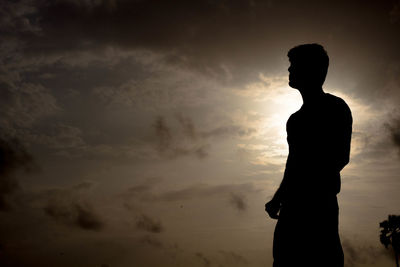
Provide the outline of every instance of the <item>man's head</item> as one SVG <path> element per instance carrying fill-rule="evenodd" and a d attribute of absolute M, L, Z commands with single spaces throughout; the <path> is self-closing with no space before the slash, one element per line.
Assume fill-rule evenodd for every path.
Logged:
<path fill-rule="evenodd" d="M 288 70 L 289 72 L 289 84 L 292 88 L 301 89 L 312 87 L 321 87 L 325 80 L 329 64 L 329 58 L 324 48 L 318 44 L 314 43 L 312 44 L 305 44 L 297 46 L 291 49 L 288 53 L 289 60 L 291 64 Z"/>

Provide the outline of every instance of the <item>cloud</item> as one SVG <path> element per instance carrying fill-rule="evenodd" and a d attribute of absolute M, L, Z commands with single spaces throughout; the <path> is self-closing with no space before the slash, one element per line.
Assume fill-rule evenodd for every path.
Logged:
<path fill-rule="evenodd" d="M 192 120 L 188 117 L 181 114 L 182 113 L 178 113 L 177 112 L 176 117 L 179 123 L 182 128 L 183 134 L 189 138 L 194 140 L 198 138 L 196 130 Z"/>
<path fill-rule="evenodd" d="M 0 136 L 0 211 L 5 211 L 11 208 L 10 204 L 7 198 L 12 194 L 19 188 L 19 184 L 15 177 L 15 173 L 19 170 L 29 171 L 34 167 L 33 160 L 32 156 L 26 150 L 24 146 L 18 139 L 10 137 Z"/>
<path fill-rule="evenodd" d="M 177 113 L 175 118 L 180 126 L 173 129 L 167 124 L 167 120 L 162 116 L 157 117 L 153 125 L 157 143 L 156 149 L 162 157 L 174 159 L 178 157 L 192 155 L 200 159 L 202 159 L 208 156 L 209 141 L 211 138 L 235 136 L 240 137 L 247 137 L 252 135 L 256 130 L 253 128 L 247 128 L 236 125 L 221 126 L 210 130 L 205 131 L 197 130 L 192 120 L 187 116 Z"/>
<path fill-rule="evenodd" d="M 160 233 L 164 230 L 160 221 L 157 221 L 144 214 L 140 214 L 136 219 L 136 227 L 141 230 L 144 231 L 152 233 Z"/>
<path fill-rule="evenodd" d="M 202 253 L 198 252 L 196 253 L 195 254 L 195 255 L 201 262 L 205 267 L 207 267 L 211 265 L 211 261 Z"/>
<path fill-rule="evenodd" d="M 355 267 L 361 264 L 373 264 L 378 261 L 380 257 L 387 257 L 392 258 L 392 255 L 382 246 L 378 247 L 370 245 L 364 245 L 366 244 L 361 245 L 354 241 L 343 237 L 341 241 L 345 257 L 345 266 Z"/>
<path fill-rule="evenodd" d="M 70 149 L 84 147 L 86 144 L 82 137 L 82 133 L 81 129 L 73 126 L 67 125 L 60 123 L 56 123 L 50 128 L 48 136 L 42 135 L 43 139 L 42 142 L 46 144 L 50 147 L 56 149 L 62 150 L 63 149 Z"/>
<path fill-rule="evenodd" d="M 2 107 L 0 113 L 0 127 L 7 130 L 9 132 L 19 128 L 26 128 L 31 127 L 33 123 L 41 119 L 49 116 L 60 110 L 57 104 L 55 97 L 45 88 L 42 85 L 38 84 L 19 82 L 7 81 L 5 77 L 0 75 L 0 84 L 1 88 L 0 93 L 0 104 Z"/>
<path fill-rule="evenodd" d="M 326 44 L 329 53 L 336 57 L 332 80 L 342 88 L 349 88 L 356 83 L 356 93 L 363 97 L 388 96 L 380 93 L 388 77 L 386 68 L 399 59 L 397 52 L 398 42 L 396 27 L 388 27 L 387 21 L 381 18 L 390 16 L 392 23 L 398 23 L 398 3 L 376 3 L 360 6 L 357 2 L 343 3 L 332 1 L 324 4 L 313 2 L 307 3 L 300 8 L 305 19 L 299 19 L 297 6 L 290 3 L 240 0 L 241 1 L 208 1 L 195 3 L 180 0 L 171 6 L 155 0 L 137 1 L 89 1 L 77 0 L 47 1 L 34 0 L 28 1 L 8 2 L 2 5 L 2 31 L 4 38 L 14 50 L 4 52 L 4 57 L 12 61 L 26 61 L 33 57 L 33 62 L 44 62 L 44 57 L 58 57 L 52 62 L 81 60 L 82 57 L 71 56 L 74 51 L 95 54 L 110 47 L 123 53 L 127 51 L 144 51 L 162 55 L 162 62 L 168 65 L 195 70 L 236 86 L 248 84 L 261 72 L 274 74 L 287 71 L 283 63 L 287 50 L 297 44 L 317 39 Z M 320 18 L 324 18 L 325 27 L 313 28 L 313 36 L 308 37 L 307 31 L 318 23 Z M 351 24 L 356 10 L 358 23 L 344 31 L 343 25 Z M 99 57 L 92 56 L 90 60 L 99 61 Z M 341 24 L 337 24 L 338 14 L 342 19 Z M 373 63 L 376 59 L 381 59 L 380 64 Z M 348 11 L 339 15 L 338 10 Z M 314 16 L 314 10 L 318 10 L 318 16 Z M 360 40 L 367 45 L 359 46 Z M 379 38 L 381 42 L 373 42 Z M 370 29 L 368 33 L 363 29 Z"/>
<path fill-rule="evenodd" d="M 94 183 L 90 181 L 84 181 L 80 183 L 73 186 L 72 189 L 73 190 L 79 191 L 82 190 L 87 190 L 91 189 L 94 185 Z"/>
<path fill-rule="evenodd" d="M 105 224 L 101 217 L 94 210 L 89 202 L 81 195 L 86 193 L 93 185 L 93 183 L 87 182 L 83 182 L 70 188 L 58 189 L 53 189 L 45 191 L 38 196 L 41 201 L 45 203 L 43 209 L 46 215 L 53 219 L 57 222 L 68 226 L 75 227 L 85 230 L 99 231 L 103 229 Z"/>
<path fill-rule="evenodd" d="M 249 262 L 245 257 L 239 254 L 232 251 L 228 251 L 220 250 L 219 253 L 223 256 L 228 265 L 234 264 L 243 265 L 247 265 Z"/>
<path fill-rule="evenodd" d="M 175 190 L 163 191 L 156 193 L 154 192 L 157 185 L 144 183 L 129 188 L 122 196 L 128 209 L 132 208 L 129 203 L 138 201 L 147 202 L 152 202 L 159 201 L 164 202 L 189 200 L 193 199 L 215 197 L 221 197 L 229 200 L 229 204 L 240 211 L 243 211 L 247 209 L 247 204 L 244 197 L 249 194 L 253 194 L 261 191 L 261 189 L 255 187 L 253 183 L 233 184 L 223 184 L 219 185 L 199 184 L 192 185 L 184 188 Z"/>
<path fill-rule="evenodd" d="M 60 60 L 67 58 L 70 51 L 89 51 L 96 52 L 109 46 L 121 50 L 141 50 L 164 54 L 164 62 L 170 65 L 193 69 L 223 81 L 230 81 L 234 84 L 253 78 L 262 70 L 276 71 L 281 59 L 275 55 L 286 53 L 286 47 L 293 39 L 284 37 L 274 38 L 277 28 L 273 21 L 284 16 L 288 19 L 279 25 L 279 31 L 286 31 L 288 36 L 295 35 L 297 31 L 292 25 L 296 12 L 277 3 L 273 5 L 260 1 L 243 0 L 232 2 L 209 1 L 196 3 L 178 0 L 174 5 L 166 5 L 155 0 L 139 1 L 82 1 L 78 0 L 50 1 L 22 1 L 24 5 L 8 4 L 18 19 L 12 18 L 8 19 L 8 32 L 8 39 L 15 40 L 22 47 L 17 51 L 24 56 L 24 60 L 29 57 L 42 58 L 57 55 Z M 324 6 L 320 6 L 329 16 L 331 10 Z M 20 25 L 29 25 L 30 31 L 26 30 Z M 326 31 L 321 31 L 320 35 L 326 35 Z M 204 20 L 211 17 L 213 20 Z"/>
<path fill-rule="evenodd" d="M 26 37 L 27 35 L 34 34 L 38 33 L 41 29 L 35 25 L 34 20 L 28 18 L 37 13 L 38 9 L 35 7 L 36 1 L 20 1 L 16 2 L 10 1 L 2 1 L 0 4 L 0 30 L 2 34 L 2 39 L 6 39 L 14 36 Z"/>
<path fill-rule="evenodd" d="M 85 230 L 92 230 L 97 231 L 103 229 L 103 223 L 98 216 L 92 209 L 88 204 L 76 203 L 68 203 L 52 202 L 47 204 L 44 208 L 45 213 L 52 218 L 59 222 L 64 224 L 78 227 Z"/>
<path fill-rule="evenodd" d="M 247 204 L 243 195 L 236 194 L 231 192 L 229 202 L 233 207 L 239 211 L 245 211 L 247 208 Z"/>
<path fill-rule="evenodd" d="M 133 197 L 135 199 L 139 196 L 143 197 L 144 195 L 148 195 L 150 190 L 152 189 L 152 185 L 155 181 L 147 183 L 149 184 L 144 184 L 136 186 L 129 188 L 129 193 L 124 195 L 124 200 L 123 207 L 130 212 L 134 214 L 135 227 L 139 230 L 145 232 L 157 234 L 163 232 L 164 228 L 160 220 L 155 219 L 141 211 L 141 209 L 136 205 L 138 201 L 134 201 L 132 206 L 130 199 Z"/>
<path fill-rule="evenodd" d="M 179 136 L 173 137 L 171 130 L 162 116 L 158 116 L 154 124 L 155 133 L 157 138 L 157 150 L 162 157 L 171 159 L 183 156 L 192 155 L 200 159 L 205 158 L 208 154 L 207 149 L 208 145 L 204 143 L 194 144 L 185 144 L 179 140 Z"/>
<path fill-rule="evenodd" d="M 169 127 L 167 126 L 163 117 L 159 116 L 156 120 L 154 125 L 156 134 L 158 138 L 158 145 L 157 147 L 160 152 L 162 152 L 168 149 L 171 145 L 172 139 Z"/>
<path fill-rule="evenodd" d="M 398 3 L 394 3 L 392 8 L 389 13 L 391 23 L 395 24 L 396 23 L 397 23 L 400 17 L 400 1 L 396 2 Z"/>
<path fill-rule="evenodd" d="M 164 244 L 157 239 L 152 236 L 147 235 L 139 239 L 139 242 L 142 244 L 155 248 L 159 249 L 164 248 Z"/>
<path fill-rule="evenodd" d="M 237 136 L 242 137 L 249 136 L 255 133 L 257 129 L 251 128 L 245 128 L 241 126 L 235 125 L 227 125 L 229 126 L 224 126 L 218 127 L 209 131 L 202 132 L 201 135 L 204 137 L 210 137 L 229 136 Z"/>
<path fill-rule="evenodd" d="M 399 154 L 400 152 L 400 118 L 398 118 L 393 120 L 389 123 L 385 124 L 386 127 L 390 134 L 391 140 L 396 147 L 397 148 L 399 149 Z"/>
<path fill-rule="evenodd" d="M 19 31 L 14 33 L 19 38 L 30 41 L 30 47 L 25 49 L 38 53 L 43 52 L 46 47 L 47 53 L 75 49 L 83 49 L 103 45 L 117 45 L 123 48 L 132 48 L 136 49 L 145 48 L 157 51 L 180 51 L 177 55 L 172 55 L 170 61 L 185 63 L 188 57 L 195 58 L 199 67 L 207 61 L 201 57 L 206 53 L 212 54 L 207 59 L 215 58 L 216 63 L 224 53 L 217 53 L 210 44 L 214 43 L 219 44 L 225 40 L 233 45 L 237 39 L 237 34 L 246 25 L 261 30 L 257 23 L 249 18 L 253 16 L 252 12 L 264 12 L 269 8 L 262 4 L 256 6 L 248 1 L 242 0 L 237 3 L 202 2 L 196 3 L 180 1 L 171 6 L 152 0 L 135 2 L 127 1 L 60 1 L 54 2 L 32 1 L 31 8 L 41 20 L 26 19 L 32 26 L 40 30 L 39 34 L 34 33 L 22 35 Z M 238 32 L 225 31 L 225 26 L 233 23 Z M 212 23 L 202 18 L 210 16 L 214 18 Z M 237 12 L 245 12 L 248 16 L 237 16 Z M 212 39 L 206 37 L 209 32 L 214 32 Z M 223 73 L 222 67 L 219 72 Z"/>
<path fill-rule="evenodd" d="M 175 116 L 179 123 L 182 129 L 182 133 L 183 133 L 185 137 L 194 140 L 199 139 L 204 139 L 233 136 L 238 137 L 248 137 L 254 134 L 257 130 L 251 127 L 245 127 L 238 125 L 233 124 L 229 125 L 224 125 L 208 130 L 199 130 L 194 124 L 193 120 L 188 116 L 186 116 L 181 113 L 176 113 Z"/>
<path fill-rule="evenodd" d="M 298 11 L 276 2 L 254 1 L 243 0 L 237 1 L 205 1 L 197 2 L 177 1 L 172 6 L 155 0 L 139 1 L 97 1 L 65 0 L 63 1 L 23 1 L 25 6 L 14 4 L 12 8 L 20 11 L 19 20 L 36 30 L 25 31 L 17 20 L 11 19 L 9 35 L 26 43 L 24 52 L 32 54 L 59 53 L 72 50 L 84 50 L 95 49 L 101 46 L 115 46 L 125 49 L 146 49 L 171 54 L 168 60 L 171 63 L 189 66 L 217 76 L 233 76 L 226 74 L 236 70 L 236 74 L 266 67 L 265 61 L 279 62 L 272 56 L 279 50 L 279 46 L 293 39 L 275 34 L 277 30 L 287 32 L 287 36 L 295 36 L 298 31 L 296 15 Z M 310 27 L 315 21 L 311 19 L 312 10 L 319 8 L 322 17 L 326 16 L 330 26 L 330 18 L 334 18 L 332 3 L 324 5 L 313 3 L 313 8 L 303 8 L 304 17 L 310 18 L 301 23 Z M 326 35 L 326 30 L 317 30 L 315 34 Z M 279 19 L 279 27 L 274 23 Z M 280 21 L 283 16 L 286 21 Z M 29 8 L 29 11 L 21 12 Z M 203 18 L 213 18 L 208 20 Z"/>

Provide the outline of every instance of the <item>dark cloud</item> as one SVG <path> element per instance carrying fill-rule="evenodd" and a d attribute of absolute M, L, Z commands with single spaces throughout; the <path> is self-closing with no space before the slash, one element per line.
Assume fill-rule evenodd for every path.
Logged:
<path fill-rule="evenodd" d="M 209 267 L 211 264 L 210 258 L 209 260 L 203 253 L 198 252 L 196 253 L 195 254 L 196 258 L 198 258 L 205 267 Z"/>
<path fill-rule="evenodd" d="M 84 181 L 78 184 L 73 186 L 72 189 L 73 190 L 88 190 L 92 188 L 95 184 L 94 182 L 88 181 Z"/>
<path fill-rule="evenodd" d="M 255 133 L 257 129 L 251 128 L 245 128 L 241 126 L 235 125 L 227 125 L 229 126 L 224 126 L 218 127 L 209 131 L 202 132 L 200 136 L 208 138 L 206 137 L 233 136 L 237 136 L 241 137 L 248 136 Z"/>
<path fill-rule="evenodd" d="M 144 183 L 146 184 L 142 184 L 130 187 L 128 190 L 128 195 L 137 196 L 141 196 L 141 195 L 149 193 L 152 189 L 153 188 L 153 184 Z"/>
<path fill-rule="evenodd" d="M 345 257 L 345 266 L 349 266 L 351 267 L 358 266 L 361 264 L 373 264 L 378 261 L 380 257 L 388 257 L 392 258 L 392 255 L 383 247 L 377 247 L 375 246 L 362 244 L 361 246 L 358 242 L 346 238 L 342 238 L 342 245 Z"/>
<path fill-rule="evenodd" d="M 91 48 L 95 46 L 117 45 L 126 48 L 142 48 L 172 53 L 170 61 L 175 62 L 186 63 L 188 57 L 196 57 L 196 66 L 205 65 L 206 60 L 200 56 L 208 53 L 211 60 L 214 55 L 216 64 L 225 53 L 217 53 L 216 49 L 220 50 L 224 43 L 230 43 L 231 50 L 235 50 L 241 47 L 237 39 L 237 33 L 248 35 L 244 28 L 251 27 L 260 31 L 262 27 L 253 19 L 263 12 L 270 14 L 268 6 L 259 1 L 251 1 L 243 0 L 235 2 L 223 1 L 192 2 L 182 1 L 175 1 L 172 6 L 158 1 L 107 1 L 91 2 L 75 0 L 77 1 L 33 1 L 32 5 L 37 7 L 35 17 L 26 20 L 40 29 L 40 34 L 17 35 L 24 40 L 29 41 L 29 50 L 36 53 Z M 234 24 L 228 32 L 225 27 Z M 180 51 L 176 54 L 169 51 Z M 193 65 L 194 61 L 189 64 Z"/>
<path fill-rule="evenodd" d="M 203 143 L 193 144 L 185 144 L 181 142 L 182 140 L 177 136 L 173 136 L 170 128 L 167 124 L 165 119 L 160 115 L 156 120 L 154 124 L 155 132 L 157 139 L 157 149 L 161 156 L 167 158 L 175 158 L 183 156 L 192 155 L 200 159 L 205 158 L 208 154 L 207 150 L 208 144 Z M 187 129 L 184 129 L 184 134 L 187 134 Z"/>
<path fill-rule="evenodd" d="M 130 188 L 128 194 L 124 196 L 125 199 L 123 205 L 124 208 L 134 215 L 134 221 L 136 229 L 140 230 L 145 232 L 158 234 L 164 231 L 164 228 L 160 220 L 155 219 L 147 214 L 141 211 L 140 205 L 137 205 L 137 201 L 131 202 L 130 199 L 133 195 L 135 199 L 139 196 L 143 197 L 144 195 L 148 195 L 148 193 L 151 188 L 149 185 L 140 185 L 135 187 Z"/>
<path fill-rule="evenodd" d="M 249 136 L 257 131 L 253 128 L 246 128 L 235 125 L 221 126 L 208 131 L 197 130 L 192 120 L 188 117 L 178 113 L 175 117 L 180 127 L 172 129 L 167 123 L 167 120 L 162 116 L 157 117 L 153 125 L 157 141 L 157 150 L 162 157 L 171 158 L 175 158 L 183 156 L 192 155 L 200 159 L 207 157 L 209 153 L 207 149 L 211 146 L 208 143 L 211 138 L 235 136 L 242 137 Z"/>
<path fill-rule="evenodd" d="M 222 196 L 227 194 L 231 194 L 233 192 L 239 192 L 244 194 L 252 192 L 254 193 L 259 191 L 259 189 L 255 188 L 253 184 L 247 183 L 245 184 L 239 184 L 213 185 L 215 186 L 204 184 L 200 184 L 188 187 L 184 189 L 171 191 L 165 193 L 160 196 L 160 199 L 168 201 L 173 201 L 185 199 L 194 198 L 213 196 Z"/>
<path fill-rule="evenodd" d="M 32 157 L 26 150 L 24 146 L 18 139 L 14 138 L 6 138 L 2 136 L 0 138 L 0 151 L 1 155 L 0 160 L 1 158 L 0 165 L 0 173 L 1 177 L 9 176 L 13 173 L 18 169 L 23 169 L 28 170 L 31 166 L 32 161 Z"/>
<path fill-rule="evenodd" d="M 77 227 L 84 230 L 88 230 L 99 231 L 103 229 L 105 224 L 101 217 L 97 214 L 88 200 L 86 200 L 85 194 L 93 187 L 93 183 L 88 181 L 83 182 L 68 188 L 60 189 L 53 189 L 42 192 L 37 198 L 39 199 L 39 203 L 44 203 L 43 211 L 44 211 L 46 215 L 55 220 L 55 221 L 68 226 Z"/>
<path fill-rule="evenodd" d="M 78 227 L 85 230 L 91 230 L 98 231 L 103 228 L 104 224 L 97 214 L 96 214 L 88 204 L 76 203 L 68 203 L 52 202 L 45 206 L 44 209 L 45 213 L 52 218 L 59 222 L 64 224 Z"/>
<path fill-rule="evenodd" d="M 152 236 L 147 235 L 141 238 L 140 238 L 139 242 L 142 244 L 155 248 L 159 249 L 164 248 L 164 244 L 160 241 Z"/>
<path fill-rule="evenodd" d="M 147 215 L 143 214 L 141 214 L 137 216 L 136 221 L 136 227 L 141 230 L 144 231 L 152 233 L 160 233 L 164 230 L 163 229 L 161 222 L 153 219 Z"/>
<path fill-rule="evenodd" d="M 158 138 L 158 144 L 157 148 L 161 153 L 165 151 L 170 148 L 172 140 L 172 139 L 169 127 L 167 126 L 164 118 L 160 116 L 156 119 L 154 126 L 155 128 L 155 132 Z"/>
<path fill-rule="evenodd" d="M 40 142 L 54 149 L 62 150 L 73 149 L 78 149 L 86 146 L 86 144 L 82 137 L 82 133 L 81 129 L 69 125 L 65 125 L 60 123 L 55 123 L 57 124 L 52 125 L 48 131 L 47 135 L 37 136 L 37 142 Z"/>
<path fill-rule="evenodd" d="M 34 27 L 29 19 L 28 20 L 29 15 L 34 14 L 39 11 L 32 5 L 37 3 L 34 1 L 2 1 L 0 5 L 0 30 L 3 36 L 21 34 L 27 33 L 31 33 L 37 31 L 38 29 Z"/>
<path fill-rule="evenodd" d="M 115 47 L 127 50 L 146 50 L 164 54 L 163 61 L 168 64 L 199 70 L 222 80 L 233 80 L 236 84 L 242 80 L 252 80 L 261 72 L 278 72 L 276 66 L 282 66 L 282 58 L 290 47 L 301 42 L 312 40 L 320 40 L 330 43 L 335 52 L 344 48 L 333 44 L 346 40 L 342 43 L 359 45 L 361 40 L 366 44 L 362 56 L 367 55 L 371 51 L 385 51 L 377 48 L 378 44 L 371 41 L 377 38 L 394 41 L 392 37 L 396 30 L 381 31 L 379 35 L 374 31 L 357 30 L 361 29 L 377 29 L 376 20 L 380 26 L 387 26 L 386 22 L 389 12 L 392 18 L 396 18 L 396 6 L 390 1 L 366 5 L 356 0 L 345 4 L 333 1 L 322 4 L 317 1 L 310 1 L 300 7 L 289 2 L 261 1 L 203 1 L 199 2 L 175 1 L 173 5 L 167 5 L 157 0 L 137 1 L 43 1 L 37 0 L 3 4 L 4 13 L 3 30 L 8 39 L 15 40 L 22 48 L 20 53 L 25 57 L 31 56 L 42 57 L 56 54 L 63 59 L 67 51 L 96 51 L 105 47 Z M 359 23 L 353 24 L 355 11 L 364 15 L 358 17 Z M 351 31 L 351 41 L 347 38 L 345 30 Z M 351 54 L 353 47 L 348 47 L 344 54 Z M 349 67 L 358 68 L 357 59 Z M 341 25 L 337 25 L 336 20 L 339 15 L 341 19 Z M 371 71 L 380 69 L 369 64 Z M 305 16 L 299 22 L 299 12 Z M 324 27 L 315 27 L 316 23 L 322 23 Z M 342 25 L 351 25 L 344 30 Z"/>
<path fill-rule="evenodd" d="M 399 44 L 399 38 L 392 38 L 399 35 L 398 20 L 399 4 L 389 0 L 365 3 L 359 0 L 322 2 L 318 1 L 309 1 L 300 6 L 291 1 L 203 1 L 198 2 L 177 0 L 172 6 L 156 0 L 138 1 L 113 0 L 101 1 L 68 0 L 58 1 L 49 1 L 36 0 L 32 1 L 4 1 L 2 8 L 1 32 L 11 47 L 19 47 L 14 53 L 4 52 L 4 57 L 12 61 L 25 61 L 30 57 L 41 58 L 57 55 L 60 60 L 65 59 L 70 51 L 90 51 L 95 53 L 104 48 L 111 47 L 123 50 L 138 51 L 144 50 L 164 55 L 162 61 L 167 64 L 197 70 L 224 81 L 229 81 L 236 85 L 254 80 L 260 72 L 274 74 L 286 72 L 286 52 L 295 45 L 306 42 L 319 41 L 326 44 L 328 51 L 334 58 L 332 84 L 347 88 L 355 82 L 357 93 L 364 97 L 385 97 L 382 91 L 391 75 L 387 73 L 391 65 L 398 65 L 400 58 L 397 48 Z M 44 60 L 32 60 L 38 63 Z"/>
<path fill-rule="evenodd" d="M 247 265 L 249 262 L 245 257 L 239 254 L 232 251 L 228 251 L 220 250 L 219 252 L 224 258 L 228 265 L 235 264 L 243 265 Z"/>
<path fill-rule="evenodd" d="M 244 196 L 239 194 L 233 193 L 232 194 L 231 192 L 229 201 L 232 206 L 239 211 L 245 211 L 247 208 L 247 204 Z"/>
<path fill-rule="evenodd" d="M 111 44 L 117 43 L 123 46 L 134 47 L 150 47 L 154 49 L 180 49 L 188 54 L 198 52 L 199 47 L 208 52 L 211 43 L 220 48 L 221 43 L 231 43 L 230 49 L 240 47 L 239 36 L 241 40 L 246 39 L 250 42 L 255 40 L 253 35 L 264 32 L 265 36 L 260 37 L 259 41 L 274 40 L 268 35 L 275 25 L 268 25 L 268 23 L 282 16 L 286 10 L 286 20 L 280 23 L 281 28 L 287 28 L 297 20 L 292 16 L 298 9 L 283 10 L 288 5 L 263 1 L 214 1 L 198 2 L 174 1 L 174 5 L 169 5 L 155 0 L 141 1 L 82 1 L 78 0 L 70 1 L 23 1 L 28 5 L 37 6 L 31 12 L 38 11 L 39 21 L 34 17 L 26 21 L 40 27 L 42 34 L 31 39 L 34 43 L 42 40 L 47 49 L 70 49 L 74 47 L 84 47 L 84 41 Z M 323 5 L 316 1 L 311 1 L 301 10 L 310 15 L 317 7 L 320 12 L 315 20 L 325 16 L 330 18 L 334 15 L 329 13 L 335 5 L 329 2 Z M 345 5 L 336 2 L 336 6 L 351 9 L 357 5 L 359 1 L 353 1 Z M 392 7 L 392 3 L 385 4 L 388 12 Z M 312 23 L 313 19 L 308 19 L 304 23 Z M 307 7 L 315 7 L 308 11 Z M 349 11 L 343 15 L 351 15 Z M 56 40 L 50 40 L 50 35 Z M 327 21 L 328 26 L 333 22 Z M 18 25 L 17 21 L 11 25 Z M 250 29 L 246 33 L 245 29 Z M 212 38 L 206 34 L 211 34 Z"/>
<path fill-rule="evenodd" d="M 15 177 L 15 172 L 19 170 L 23 170 L 27 171 L 31 170 L 34 166 L 32 157 L 26 150 L 24 146 L 18 139 L 9 137 L 0 136 L 0 211 L 5 211 L 11 208 L 10 204 L 7 199 L 13 193 L 19 188 L 19 184 Z"/>
<path fill-rule="evenodd" d="M 397 1 L 399 2 L 393 4 L 393 8 L 391 9 L 389 13 L 390 19 L 392 23 L 397 23 L 400 17 L 400 1 Z"/>
<path fill-rule="evenodd" d="M 154 186 L 146 184 L 130 187 L 123 196 L 128 200 L 132 198 L 144 201 L 176 201 L 207 197 L 219 196 L 223 197 L 228 196 L 231 201 L 233 196 L 235 196 L 235 206 L 239 209 L 247 207 L 243 199 L 245 194 L 260 192 L 260 189 L 254 187 L 253 183 L 246 183 L 242 184 L 225 184 L 219 185 L 197 184 L 182 189 L 166 191 L 161 193 L 153 193 Z"/>
<path fill-rule="evenodd" d="M 176 117 L 179 123 L 182 128 L 182 131 L 185 137 L 189 138 L 194 140 L 198 138 L 204 138 L 202 139 L 217 137 L 237 136 L 240 137 L 250 136 L 256 132 L 256 128 L 247 128 L 237 125 L 226 125 L 220 126 L 210 130 L 198 130 L 195 126 L 191 118 L 180 113 L 176 113 Z"/>
<path fill-rule="evenodd" d="M 83 229 L 88 230 L 99 230 L 103 227 L 103 223 L 99 218 L 97 214 L 95 214 L 91 207 L 86 205 L 87 206 L 81 206 L 83 205 L 76 204 L 74 208 L 77 212 L 77 218 L 75 219 L 75 223 L 80 227 Z"/>
<path fill-rule="evenodd" d="M 60 110 L 58 106 L 55 98 L 50 91 L 39 84 L 35 84 L 18 81 L 8 81 L 6 76 L 0 75 L 0 104 L 2 107 L 0 111 L 0 127 L 9 132 L 22 128 L 28 128 L 41 119 L 49 116 Z"/>
<path fill-rule="evenodd" d="M 399 149 L 399 154 L 400 152 L 400 118 L 396 118 L 398 119 L 393 119 L 390 123 L 386 123 L 385 125 L 388 130 L 390 134 L 391 140 L 395 146 Z"/>
<path fill-rule="evenodd" d="M 176 117 L 179 123 L 182 128 L 183 134 L 189 138 L 193 139 L 194 141 L 197 137 L 197 133 L 194 125 L 192 121 L 189 117 L 185 116 L 180 113 L 178 113 L 177 112 Z"/>

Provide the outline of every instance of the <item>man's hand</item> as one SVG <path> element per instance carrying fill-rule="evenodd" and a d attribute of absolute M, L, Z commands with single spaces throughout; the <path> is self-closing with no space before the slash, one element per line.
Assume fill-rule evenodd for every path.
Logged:
<path fill-rule="evenodd" d="M 265 204 L 265 210 L 272 219 L 277 219 L 279 218 L 278 214 L 280 209 L 280 202 L 274 199 L 272 199 L 272 200 Z"/>

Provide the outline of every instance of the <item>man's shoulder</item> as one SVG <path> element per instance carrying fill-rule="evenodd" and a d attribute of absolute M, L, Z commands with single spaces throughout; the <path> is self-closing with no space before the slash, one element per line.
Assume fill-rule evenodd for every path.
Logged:
<path fill-rule="evenodd" d="M 288 121 L 293 120 L 297 117 L 300 116 L 301 111 L 301 107 L 300 109 L 293 113 L 289 116 Z"/>
<path fill-rule="evenodd" d="M 347 105 L 345 101 L 341 98 L 335 95 L 328 93 L 325 94 L 326 98 L 326 101 L 328 101 L 334 104 L 342 105 L 343 104 Z"/>
<path fill-rule="evenodd" d="M 350 124 L 352 123 L 352 114 L 350 109 L 346 102 L 341 98 L 337 96 L 327 93 L 326 96 L 326 103 L 325 103 L 330 111 L 329 113 L 333 114 L 337 114 L 334 116 L 337 117 L 346 122 Z"/>
<path fill-rule="evenodd" d="M 346 102 L 341 98 L 337 96 L 327 93 L 326 94 L 326 101 L 329 106 L 333 108 L 340 109 L 341 109 L 346 112 L 350 112 L 350 109 Z"/>
<path fill-rule="evenodd" d="M 292 124 L 293 125 L 296 121 L 299 121 L 298 117 L 302 115 L 300 115 L 301 111 L 301 109 L 298 110 L 290 115 L 286 123 L 286 129 L 290 128 Z"/>

